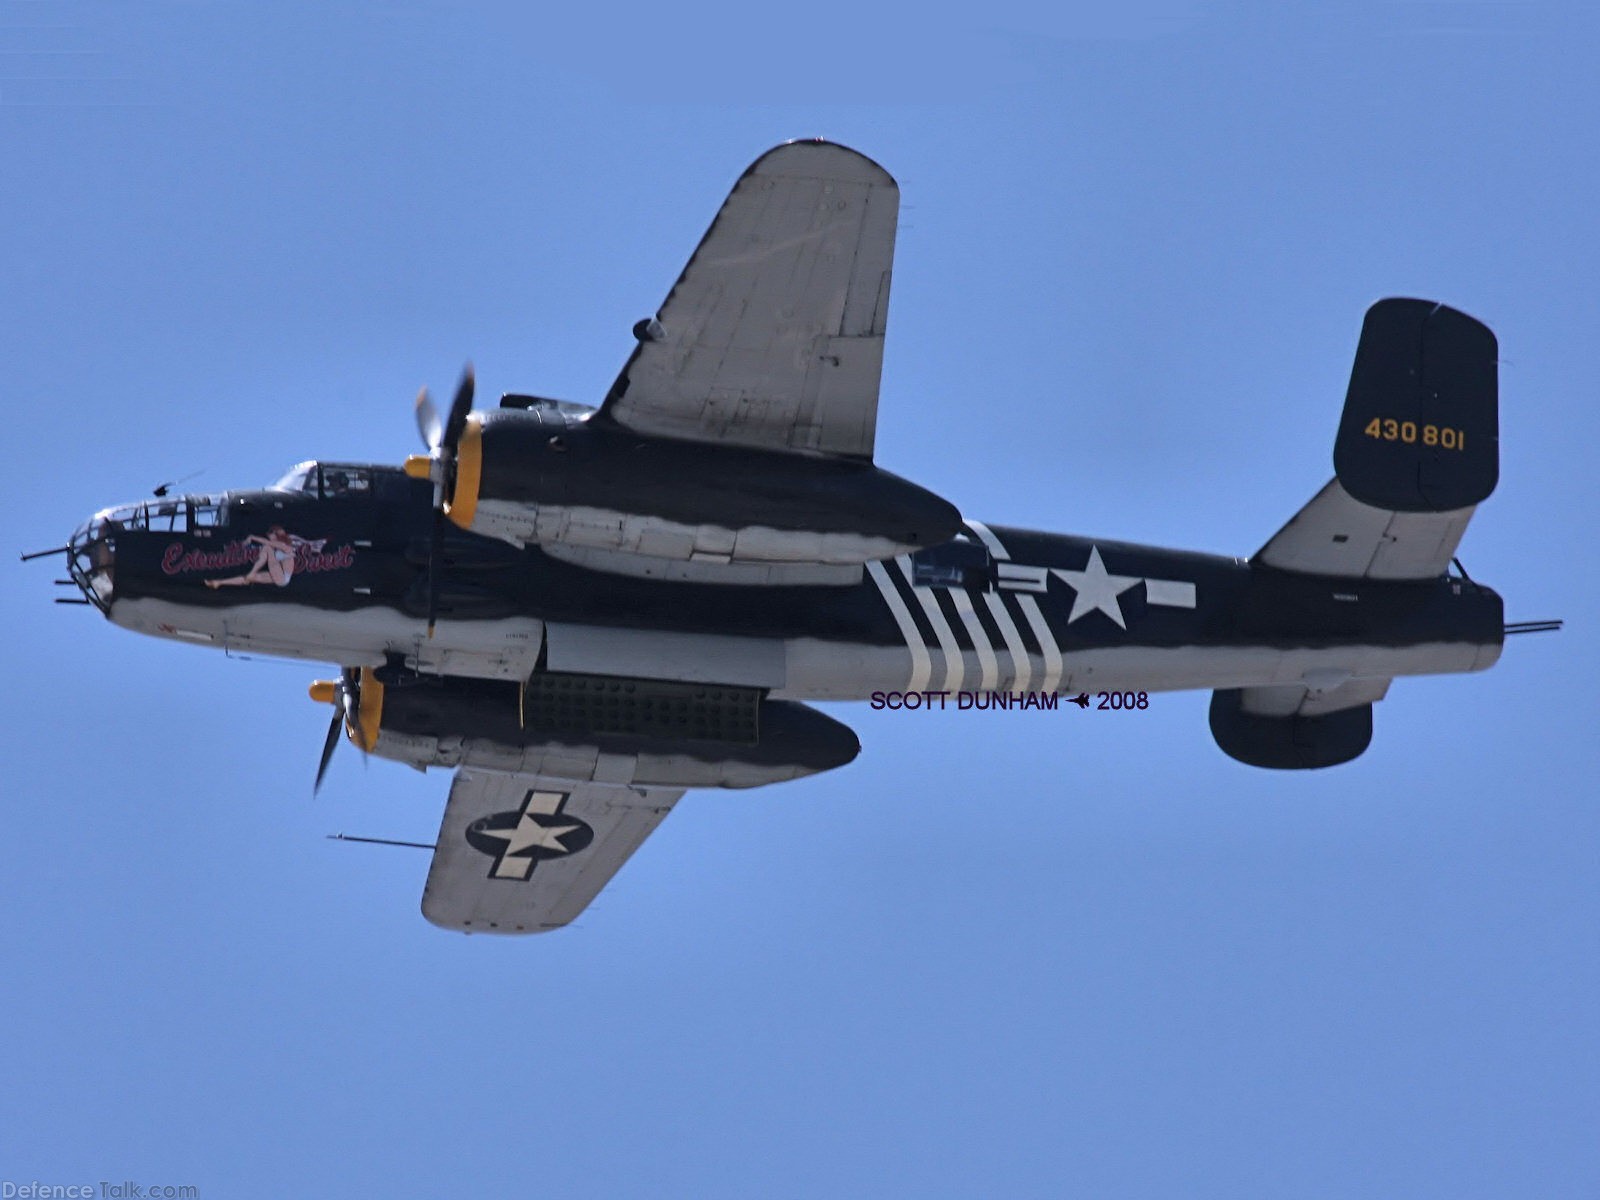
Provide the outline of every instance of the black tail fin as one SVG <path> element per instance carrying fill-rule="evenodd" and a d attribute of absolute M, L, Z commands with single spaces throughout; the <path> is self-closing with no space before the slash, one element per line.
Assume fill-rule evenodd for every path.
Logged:
<path fill-rule="evenodd" d="M 1351 497 L 1377 508 L 1402 512 L 1443 512 L 1473 506 L 1491 495 L 1498 480 L 1498 427 L 1497 340 L 1490 330 L 1474 318 L 1435 302 L 1413 299 L 1382 299 L 1366 313 L 1335 448 L 1334 465 L 1340 482 Z"/>

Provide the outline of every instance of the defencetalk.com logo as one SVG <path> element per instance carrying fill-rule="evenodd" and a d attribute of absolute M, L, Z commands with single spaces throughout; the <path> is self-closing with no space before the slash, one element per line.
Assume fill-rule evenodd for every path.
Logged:
<path fill-rule="evenodd" d="M 0 1179 L 0 1200 L 200 1200 L 201 1193 L 197 1185 L 183 1184 L 144 1184 L 134 1181 L 63 1184 L 44 1183 L 39 1181 L 20 1182 Z"/>

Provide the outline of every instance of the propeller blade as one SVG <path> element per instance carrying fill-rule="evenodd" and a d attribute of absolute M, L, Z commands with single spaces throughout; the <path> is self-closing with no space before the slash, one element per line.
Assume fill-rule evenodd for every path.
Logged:
<path fill-rule="evenodd" d="M 436 407 L 433 403 L 426 387 L 422 387 L 418 393 L 414 407 L 418 430 L 427 449 L 432 453 L 438 451 L 443 435 L 443 424 Z"/>
<path fill-rule="evenodd" d="M 471 410 L 475 387 L 475 373 L 470 363 L 465 369 L 450 409 L 448 419 L 444 427 L 441 444 L 449 454 L 453 456 Z"/>
<path fill-rule="evenodd" d="M 319 792 L 341 733 L 341 725 L 346 717 L 342 706 L 336 706 L 333 718 L 327 734 L 319 763 L 314 786 L 314 796 Z M 347 695 L 346 704 L 350 703 Z"/>
<path fill-rule="evenodd" d="M 444 532 L 444 498 L 454 478 L 456 449 L 471 411 L 475 388 L 475 372 L 470 363 L 465 368 L 451 405 L 447 420 L 441 425 L 439 414 L 424 387 L 414 403 L 418 428 L 434 460 L 431 472 L 434 483 L 434 522 L 430 536 L 425 580 L 426 596 L 427 636 L 434 636 L 438 607 L 437 571 Z"/>
<path fill-rule="evenodd" d="M 427 637 L 433 638 L 437 618 L 438 602 L 438 579 L 436 567 L 444 531 L 444 517 L 441 510 L 435 509 L 432 533 L 430 538 L 426 581 L 427 597 Z"/>

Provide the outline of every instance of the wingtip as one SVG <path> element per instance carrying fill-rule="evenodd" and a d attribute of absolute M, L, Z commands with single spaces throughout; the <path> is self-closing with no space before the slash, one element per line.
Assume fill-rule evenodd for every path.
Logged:
<path fill-rule="evenodd" d="M 789 140 L 774 147 L 756 159 L 746 171 L 745 176 L 825 178 L 894 188 L 898 186 L 892 175 L 875 160 L 845 145 L 820 137 Z"/>

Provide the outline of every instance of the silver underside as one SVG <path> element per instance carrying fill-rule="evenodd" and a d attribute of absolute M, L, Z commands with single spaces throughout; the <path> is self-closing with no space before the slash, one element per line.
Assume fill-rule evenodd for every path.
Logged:
<path fill-rule="evenodd" d="M 340 613 L 310 606 L 277 602 L 240 605 L 224 609 L 182 605 L 159 599 L 117 599 L 108 617 L 119 626 L 150 635 L 212 646 L 234 654 L 272 656 L 334 663 L 348 667 L 377 667 L 391 652 L 404 655 L 408 665 L 422 672 L 494 679 L 523 680 L 534 670 L 544 639 L 544 622 L 533 618 L 461 621 L 440 620 L 430 640 L 425 622 L 381 606 Z"/>
<path fill-rule="evenodd" d="M 960 650 L 928 646 L 877 646 L 805 638 L 765 639 L 554 624 L 548 627 L 549 669 L 758 686 L 780 700 L 859 700 L 890 690 L 980 690 L 1045 692 L 1162 691 L 1304 684 L 1318 690 L 1353 680 L 1478 671 L 1492 666 L 1501 653 L 1499 644 L 1433 642 L 1404 646 L 1347 645 L 1329 648 L 1279 648 L 1263 646 L 1120 646 L 1046 656 L 1000 647 Z M 440 622 L 431 640 L 423 622 L 377 606 L 344 614 L 282 602 L 211 609 L 150 599 L 119 599 L 111 608 L 114 623 L 145 634 L 213 646 L 234 653 L 278 656 L 354 667 L 379 665 L 394 652 L 422 672 L 519 681 L 531 675 L 547 642 L 547 625 L 533 618 Z"/>

